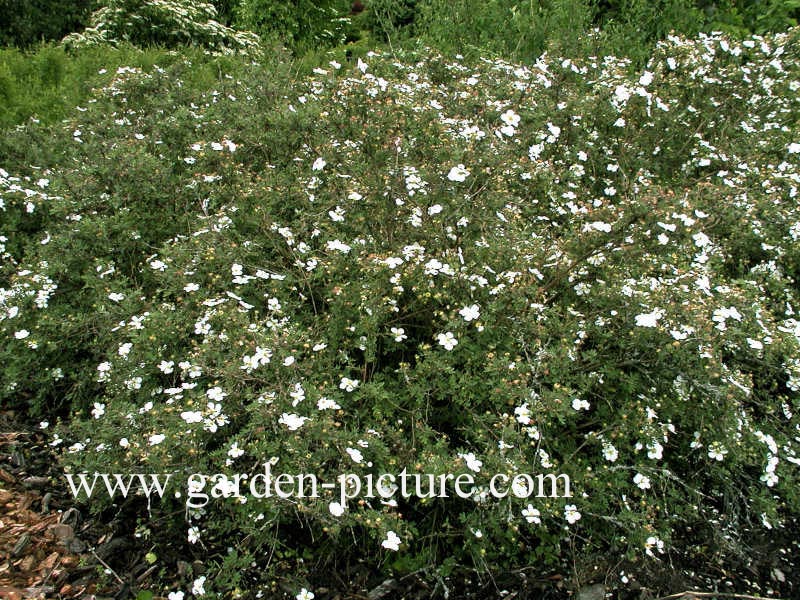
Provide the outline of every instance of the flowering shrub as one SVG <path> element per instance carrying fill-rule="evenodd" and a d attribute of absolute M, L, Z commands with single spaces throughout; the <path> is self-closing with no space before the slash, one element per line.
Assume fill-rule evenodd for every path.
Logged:
<path fill-rule="evenodd" d="M 259 48 L 258 36 L 250 32 L 233 30 L 217 21 L 217 11 L 213 4 L 183 0 L 110 0 L 91 15 L 89 26 L 82 31 L 73 33 L 64 38 L 63 43 L 68 47 L 81 47 L 126 42 L 138 45 L 198 45 L 226 53 L 235 52 L 247 53 Z"/>
<path fill-rule="evenodd" d="M 626 60 L 542 57 L 530 68 L 489 59 L 468 64 L 439 56 L 370 56 L 349 67 L 335 64 L 287 90 L 251 67 L 203 94 L 182 88 L 179 72 L 120 70 L 89 109 L 53 137 L 65 150 L 42 179 L 1 173 L 4 253 L 0 307 L 4 402 L 56 404 L 67 394 L 75 414 L 52 438 L 72 472 L 170 473 L 183 482 L 193 474 L 284 472 L 334 481 L 340 473 L 472 474 L 478 482 L 468 498 L 224 498 L 188 505 L 186 495 L 134 506 L 160 524 L 149 533 L 158 555 L 179 535 L 187 553 L 208 562 L 195 595 L 273 588 L 281 578 L 307 594 L 318 566 L 338 567 L 358 561 L 399 575 L 420 570 L 439 579 L 459 567 L 486 573 L 535 564 L 557 568 L 573 556 L 622 556 L 632 561 L 668 561 L 673 554 L 706 561 L 705 549 L 689 542 L 696 530 L 722 559 L 736 553 L 736 531 L 782 530 L 798 516 L 796 443 L 800 402 L 799 244 L 800 137 L 796 129 L 799 31 L 737 43 L 718 36 L 664 41 L 643 72 L 632 73 Z M 523 483 L 505 498 L 493 498 L 487 486 L 491 474 L 562 473 L 570 477 L 572 497 L 534 497 Z M 195 480 L 193 492 L 232 496 L 230 481 L 212 487 Z M 99 511 L 111 501 L 93 495 L 90 506 Z"/>

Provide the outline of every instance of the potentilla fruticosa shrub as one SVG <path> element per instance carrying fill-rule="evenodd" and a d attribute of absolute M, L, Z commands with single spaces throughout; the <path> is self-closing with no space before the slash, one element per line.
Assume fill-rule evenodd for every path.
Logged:
<path fill-rule="evenodd" d="M 149 534 L 156 558 L 168 563 L 178 535 L 182 554 L 205 561 L 207 571 L 184 588 L 209 597 L 238 589 L 270 591 L 278 578 L 312 589 L 316 573 L 359 561 L 398 575 L 421 569 L 433 578 L 460 566 L 483 572 L 534 564 L 558 566 L 574 552 L 666 562 L 684 547 L 688 528 L 711 525 L 706 543 L 720 556 L 733 553 L 737 529 L 778 530 L 798 515 L 796 446 L 800 384 L 798 273 L 800 134 L 796 129 L 799 37 L 797 32 L 737 42 L 716 36 L 662 42 L 645 69 L 632 75 L 626 60 L 542 57 L 530 68 L 489 59 L 469 64 L 439 56 L 370 56 L 354 65 L 332 64 L 286 92 L 266 89 L 257 69 L 187 105 L 138 110 L 158 75 L 122 72 L 70 126 L 73 157 L 50 171 L 48 183 L 2 174 L 4 224 L 45 219 L 4 274 L 0 334 L 3 338 L 4 401 L 36 394 L 44 379 L 79 376 L 69 387 L 83 389 L 68 425 L 48 427 L 71 473 L 172 473 L 175 485 L 163 499 L 140 502 L 140 534 Z M 202 498 L 234 492 L 230 480 L 185 486 L 194 473 L 257 476 L 268 463 L 274 473 L 311 474 L 331 483 L 341 474 L 470 474 L 477 481 L 468 498 L 369 498 L 322 492 L 319 498 L 240 497 Z M 487 485 L 492 474 L 567 474 L 572 497 L 539 497 L 523 482 L 506 498 L 493 498 Z M 97 492 L 87 504 L 99 511 L 110 502 Z M 3 239 L 19 240 L 15 224 Z"/>

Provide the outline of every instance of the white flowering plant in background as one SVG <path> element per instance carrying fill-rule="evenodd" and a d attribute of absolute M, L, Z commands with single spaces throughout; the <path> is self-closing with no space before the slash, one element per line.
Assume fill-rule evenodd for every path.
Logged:
<path fill-rule="evenodd" d="M 143 45 L 160 44 L 171 46 L 186 44 L 196 44 L 224 54 L 238 53 L 245 54 L 256 54 L 259 47 L 259 37 L 251 32 L 235 30 L 220 23 L 215 5 L 207 2 L 193 2 L 185 0 L 107 0 L 91 15 L 89 25 L 83 31 L 72 33 L 65 37 L 62 43 L 69 49 L 109 44 L 113 45 L 127 43 Z"/>
<path fill-rule="evenodd" d="M 542 57 L 530 67 L 485 58 L 471 63 L 435 55 L 378 56 L 281 88 L 263 77 L 264 66 L 248 64 L 210 90 L 187 90 L 177 69 L 121 69 L 69 123 L 39 132 L 65 151 L 46 165 L 8 164 L 0 172 L 0 356 L 3 403 L 75 416 L 46 430 L 71 471 L 192 473 L 259 472 L 265 460 L 284 473 L 312 473 L 331 482 L 341 473 L 470 473 L 478 482 L 469 499 L 218 498 L 201 509 L 185 509 L 185 498 L 166 498 L 148 507 L 162 524 L 150 540 L 155 546 L 185 539 L 185 553 L 209 563 L 190 591 L 209 597 L 235 589 L 233 573 L 257 589 L 288 564 L 300 581 L 312 562 L 359 561 L 391 573 L 539 563 L 572 566 L 571 551 L 660 562 L 684 546 L 687 530 L 712 523 L 710 544 L 720 553 L 731 551 L 724 538 L 742 521 L 760 529 L 781 529 L 797 517 L 798 413 L 800 409 L 800 208 L 800 134 L 792 117 L 800 112 L 800 44 L 794 32 L 737 43 L 716 35 L 662 42 L 643 73 L 621 60 Z M 493 498 L 486 487 L 492 473 L 568 474 L 573 498 L 529 498 L 523 481 L 505 498 Z M 283 567 L 265 559 L 276 544 L 282 548 Z M 103 510 L 102 498 L 91 498 L 91 510 Z M 296 594 L 313 595 L 305 583 Z"/>

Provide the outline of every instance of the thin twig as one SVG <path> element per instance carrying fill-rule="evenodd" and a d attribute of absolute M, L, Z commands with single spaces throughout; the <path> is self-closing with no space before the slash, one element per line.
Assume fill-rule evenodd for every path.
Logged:
<path fill-rule="evenodd" d="M 42 582 L 37 587 L 43 588 L 47 583 L 52 575 L 61 564 L 64 557 L 59 557 L 58 562 L 51 568 Z"/>
<path fill-rule="evenodd" d="M 94 550 L 91 550 L 92 555 L 97 559 L 100 564 L 108 570 L 116 579 L 120 584 L 124 585 L 125 583 L 113 569 L 104 561 L 98 556 Z"/>
<path fill-rule="evenodd" d="M 140 575 L 137 578 L 136 582 L 139 584 L 143 582 L 157 567 L 158 569 L 158 565 L 155 564 L 151 566 L 145 571 Z"/>

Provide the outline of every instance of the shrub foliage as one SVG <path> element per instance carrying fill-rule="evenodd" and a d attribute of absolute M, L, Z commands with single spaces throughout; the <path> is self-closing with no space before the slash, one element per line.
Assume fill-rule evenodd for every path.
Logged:
<path fill-rule="evenodd" d="M 312 474 L 331 482 L 341 473 L 471 473 L 479 482 L 470 498 L 355 499 L 341 507 L 329 505 L 338 498 L 218 498 L 201 509 L 186 506 L 186 497 L 127 501 L 164 564 L 189 554 L 206 560 L 205 594 L 264 589 L 287 577 L 296 589 L 314 584 L 314 573 L 359 562 L 392 573 L 443 577 L 457 567 L 492 573 L 535 563 L 556 566 L 575 552 L 667 562 L 677 547 L 701 560 L 705 549 L 686 543 L 685 532 L 702 530 L 717 556 L 737 554 L 736 530 L 778 530 L 798 516 L 796 439 L 800 406 L 800 249 L 798 95 L 800 33 L 735 41 L 717 35 L 661 42 L 645 68 L 633 75 L 628 60 L 543 56 L 531 67 L 485 59 L 462 61 L 438 55 L 372 55 L 354 64 L 334 64 L 291 86 L 285 66 L 228 63 L 212 90 L 183 85 L 191 64 L 110 72 L 93 100 L 64 127 L 27 127 L 2 143 L 36 135 L 52 153 L 19 155 L 0 174 L 3 265 L 0 277 L 1 397 L 6 404 L 72 412 L 68 426 L 54 427 L 52 442 L 72 472 L 169 473 L 183 483 L 191 473 L 257 473 L 270 461 L 275 472 Z M 486 487 L 492 473 L 567 473 L 574 497 L 491 498 Z M 100 511 L 112 502 L 94 495 L 89 506 Z"/>

